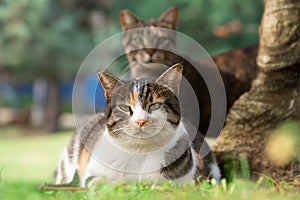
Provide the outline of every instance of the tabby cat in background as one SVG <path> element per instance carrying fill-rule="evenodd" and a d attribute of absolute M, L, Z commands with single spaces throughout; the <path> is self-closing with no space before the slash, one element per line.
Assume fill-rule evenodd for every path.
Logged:
<path fill-rule="evenodd" d="M 101 72 L 98 74 L 102 85 L 104 89 L 107 103 L 104 114 L 98 114 L 94 117 L 81 129 L 74 134 L 70 142 L 63 152 L 57 171 L 56 184 L 60 185 L 73 183 L 76 177 L 79 178 L 80 186 L 89 186 L 93 183 L 105 181 L 116 181 L 120 182 L 137 181 L 165 181 L 170 180 L 182 183 L 190 182 L 200 176 L 203 178 L 208 177 L 213 178 L 218 182 L 220 178 L 220 172 L 214 156 L 210 150 L 206 156 L 201 156 L 199 152 L 192 143 L 191 138 L 182 120 L 180 105 L 178 98 L 176 97 L 180 91 L 180 85 L 182 77 L 182 65 L 176 64 L 169 69 L 156 79 L 145 78 L 128 81 L 119 80 L 106 72 Z M 203 138 L 204 145 L 209 148 L 204 139 Z"/>

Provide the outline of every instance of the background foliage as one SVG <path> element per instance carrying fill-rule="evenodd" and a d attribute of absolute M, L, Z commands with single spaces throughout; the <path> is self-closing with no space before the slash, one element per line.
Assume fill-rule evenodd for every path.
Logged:
<path fill-rule="evenodd" d="M 10 94 L 13 98 L 6 98 L 7 93 L 2 94 L 0 85 L 0 106 L 7 105 L 15 106 L 38 107 L 33 99 L 46 99 L 41 103 L 45 113 L 45 121 L 50 132 L 57 130 L 57 119 L 61 111 L 71 111 L 70 101 L 62 103 L 59 97 L 61 84 L 67 82 L 71 85 L 78 69 L 85 56 L 99 43 L 112 35 L 121 31 L 119 20 L 119 12 L 123 9 L 129 9 L 142 19 L 159 17 L 164 11 L 173 6 L 177 6 L 179 10 L 179 31 L 188 35 L 197 41 L 211 54 L 216 54 L 240 47 L 258 44 L 258 27 L 262 13 L 262 0 L 241 1 L 229 0 L 212 0 L 208 1 L 200 0 L 178 0 L 166 1 L 156 0 L 148 1 L 130 0 L 126 1 L 122 0 L 21 0 L 17 1 L 4 0 L 0 2 L 0 80 L 4 72 L 8 72 L 11 76 L 8 83 L 17 86 L 29 84 L 29 91 L 32 83 L 39 85 L 42 79 L 48 85 L 47 89 L 42 95 L 46 98 L 38 97 L 36 93 L 30 98 L 31 93 L 25 97 L 17 91 L 17 95 Z M 19 102 L 12 100 L 17 98 Z"/>
<path fill-rule="evenodd" d="M 186 1 L 182 0 L 167 1 L 155 0 L 150 1 L 122 0 L 24 0 L 17 1 L 2 0 L 0 4 L 0 66 L 13 67 L 16 73 L 25 74 L 31 74 L 26 78 L 32 78 L 37 75 L 48 76 L 57 76 L 61 79 L 72 77 L 83 59 L 94 46 L 112 34 L 121 32 L 118 16 L 120 10 L 127 8 L 143 19 L 157 17 L 171 6 L 176 6 L 180 9 L 179 30 L 195 39 L 207 49 L 209 53 L 213 54 L 240 47 L 256 44 L 258 40 L 258 26 L 262 13 L 262 0 L 241 1 L 229 0 L 224 1 L 220 0 L 203 1 L 195 0 Z"/>

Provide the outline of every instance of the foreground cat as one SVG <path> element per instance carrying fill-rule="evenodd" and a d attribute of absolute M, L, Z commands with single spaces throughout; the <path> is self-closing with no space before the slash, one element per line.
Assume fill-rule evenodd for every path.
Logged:
<path fill-rule="evenodd" d="M 183 122 L 179 101 L 176 96 L 179 92 L 180 84 L 182 77 L 182 66 L 178 64 L 170 68 L 158 78 L 156 80 L 144 79 L 128 81 L 123 81 L 116 78 L 105 72 L 98 73 L 102 85 L 104 89 L 107 101 L 105 114 L 98 114 L 92 119 L 80 130 L 74 134 L 70 142 L 63 152 L 57 171 L 56 184 L 62 184 L 71 183 L 75 177 L 79 177 L 80 186 L 89 186 L 93 183 L 107 180 L 126 181 L 160 181 L 171 180 L 181 183 L 190 182 L 200 176 L 213 178 L 218 182 L 220 178 L 220 172 L 214 156 L 211 151 L 203 156 L 201 155 L 200 150 L 191 143 L 191 138 Z M 209 148 L 204 139 L 203 140 L 204 147 Z"/>

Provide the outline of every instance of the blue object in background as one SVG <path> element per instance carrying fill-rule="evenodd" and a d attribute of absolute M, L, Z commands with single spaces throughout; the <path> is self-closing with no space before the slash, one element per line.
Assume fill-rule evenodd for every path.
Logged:
<path fill-rule="evenodd" d="M 74 82 L 68 81 L 70 82 L 64 82 L 60 84 L 59 89 L 59 97 L 60 101 L 65 102 L 71 102 L 72 100 L 73 83 Z"/>
<path fill-rule="evenodd" d="M 17 84 L 17 86 L 15 88 L 16 91 L 15 92 L 19 95 L 21 95 L 32 96 L 33 92 L 33 90 L 32 83 L 30 82 L 24 82 Z"/>
<path fill-rule="evenodd" d="M 98 76 L 95 74 L 91 75 L 88 75 L 85 79 L 84 84 L 85 82 L 86 99 L 89 105 L 90 105 L 94 106 L 96 111 L 104 111 L 106 102 L 103 88 L 99 81 Z M 95 88 L 96 86 L 96 91 L 94 90 Z"/>
<path fill-rule="evenodd" d="M 104 111 L 106 102 L 103 88 L 102 87 L 97 76 L 93 74 L 94 75 L 89 75 L 84 78 L 82 82 L 83 88 L 82 86 L 85 101 L 87 106 L 90 107 L 95 108 L 96 111 Z M 1 84 L 0 91 L 0 96 L 5 99 L 10 103 L 12 107 L 18 107 L 17 98 L 15 97 L 23 97 L 25 96 L 31 99 L 33 94 L 33 84 L 30 82 L 21 82 L 23 83 L 18 83 L 15 87 L 10 84 Z M 72 103 L 72 93 L 74 84 L 73 81 L 68 81 L 60 84 L 59 87 L 59 98 L 61 102 L 66 103 Z"/>
<path fill-rule="evenodd" d="M 4 101 L 6 104 L 7 105 L 12 107 L 15 108 L 19 107 L 19 98 L 17 97 L 17 93 L 16 89 L 13 85 L 6 82 L 2 82 L 0 79 L 0 104 L 1 106 L 1 101 Z"/>

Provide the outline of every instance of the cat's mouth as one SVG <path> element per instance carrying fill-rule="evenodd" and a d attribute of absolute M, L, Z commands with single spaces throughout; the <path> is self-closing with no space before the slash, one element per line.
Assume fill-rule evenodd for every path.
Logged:
<path fill-rule="evenodd" d="M 148 63 L 157 64 L 163 65 L 163 62 L 158 59 L 158 58 L 154 56 L 150 56 L 148 57 L 143 59 L 142 62 L 145 64 L 150 64 Z"/>
<path fill-rule="evenodd" d="M 157 128 L 158 129 L 146 129 L 142 127 L 143 128 L 137 128 L 136 130 L 132 131 L 133 130 L 127 131 L 124 132 L 131 137 L 137 138 L 140 139 L 145 139 L 154 137 L 161 131 Z"/>
<path fill-rule="evenodd" d="M 156 62 L 152 59 L 154 58 L 152 56 L 148 58 L 145 62 L 146 63 L 151 63 Z"/>

